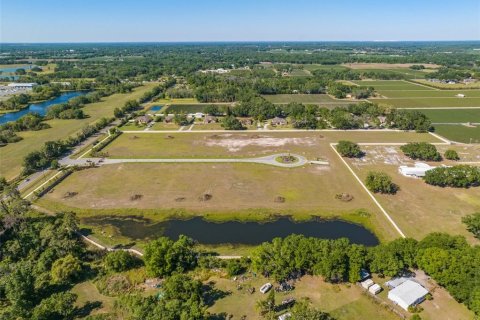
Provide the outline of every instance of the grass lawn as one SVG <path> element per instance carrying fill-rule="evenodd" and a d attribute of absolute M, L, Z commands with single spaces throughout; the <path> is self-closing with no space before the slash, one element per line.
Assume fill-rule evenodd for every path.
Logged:
<path fill-rule="evenodd" d="M 193 126 L 192 130 L 200 131 L 207 130 L 224 130 L 224 129 L 221 125 L 221 123 L 213 123 L 205 124 L 202 122 L 198 122 L 200 123 L 195 123 L 194 128 Z"/>
<path fill-rule="evenodd" d="M 300 69 L 293 69 L 289 74 L 289 76 L 296 77 L 309 77 L 313 75 L 307 70 L 301 69 Z"/>
<path fill-rule="evenodd" d="M 413 165 L 414 161 L 404 156 L 398 147 L 363 146 L 363 150 L 367 153 L 363 159 L 349 160 L 350 165 L 363 181 L 369 171 L 380 171 L 385 172 L 391 176 L 394 183 L 399 184 L 400 190 L 396 195 L 376 195 L 377 199 L 392 217 L 406 235 L 417 239 L 421 239 L 430 232 L 442 231 L 451 234 L 460 234 L 465 236 L 473 242 L 473 236 L 467 232 L 465 226 L 461 223 L 461 218 L 466 215 L 480 210 L 480 188 L 471 188 L 467 189 L 457 188 L 443 188 L 429 185 L 420 179 L 405 177 L 398 173 L 398 165 Z M 463 147 L 441 146 L 437 148 L 441 153 L 450 148 L 458 148 L 463 161 L 480 159 L 480 149 L 476 147 Z M 429 163 L 435 166 L 442 164 L 452 165 L 454 163 L 448 161 L 439 163 Z"/>
<path fill-rule="evenodd" d="M 359 86 L 369 86 L 367 87 L 373 86 L 377 90 L 429 90 L 429 87 L 428 87 L 410 82 L 401 80 L 363 80 L 357 81 L 351 81 Z M 436 89 L 430 88 L 431 91 Z"/>
<path fill-rule="evenodd" d="M 174 99 L 167 98 L 165 99 L 161 99 L 155 100 L 155 103 L 158 104 L 195 104 L 199 103 L 197 99 L 195 98 L 177 98 L 179 99 L 174 98 Z"/>
<path fill-rule="evenodd" d="M 469 127 L 462 125 L 435 125 L 435 132 L 444 137 L 450 140 L 458 142 L 469 143 L 480 143 L 480 126 L 473 127 Z"/>
<path fill-rule="evenodd" d="M 273 103 L 278 104 L 287 104 L 293 102 L 309 104 L 313 104 L 333 106 L 337 106 L 346 105 L 358 102 L 359 101 L 342 100 L 332 99 L 329 95 L 323 94 L 278 94 L 274 95 L 263 95 L 264 98 Z"/>
<path fill-rule="evenodd" d="M 348 69 L 347 67 L 340 65 L 330 65 L 312 64 L 302 64 L 303 68 L 311 72 L 317 70 L 344 70 Z"/>
<path fill-rule="evenodd" d="M 466 99 L 470 98 L 476 98 L 480 97 L 480 90 L 444 90 L 430 90 L 426 88 L 423 90 L 394 90 L 376 89 L 379 93 L 387 98 L 446 98 L 461 99 L 465 99 L 456 97 L 457 94 L 466 94 Z"/>
<path fill-rule="evenodd" d="M 135 89 L 132 93 L 126 94 L 117 94 L 104 98 L 100 102 L 86 105 L 83 110 L 89 117 L 85 119 L 77 120 L 67 120 L 57 119 L 46 121 L 52 128 L 38 131 L 25 131 L 17 134 L 25 139 L 16 143 L 12 143 L 0 149 L 1 156 L 0 167 L 0 176 L 4 177 L 8 180 L 12 179 L 19 175 L 21 171 L 23 158 L 32 151 L 40 149 L 46 141 L 63 139 L 78 132 L 84 126 L 95 122 L 102 117 L 109 117 L 113 116 L 113 110 L 117 107 L 121 107 L 126 101 L 139 98 L 144 93 L 154 87 L 157 83 L 150 83 Z"/>
<path fill-rule="evenodd" d="M 369 99 L 369 101 L 374 102 L 379 104 L 390 105 L 399 108 L 447 108 L 470 107 L 480 107 L 480 97 L 462 98 L 451 97 L 428 98 L 424 98 L 418 97 L 416 98 L 406 98 L 384 99 Z"/>
<path fill-rule="evenodd" d="M 425 110 L 418 110 L 423 113 L 434 123 L 468 123 L 466 122 L 480 123 L 480 109 L 423 109 Z"/>
<path fill-rule="evenodd" d="M 110 297 L 102 295 L 91 281 L 87 281 L 75 285 L 70 291 L 78 295 L 75 306 L 79 308 L 85 307 L 89 302 L 100 302 L 101 304 L 100 308 L 95 309 L 88 315 L 97 315 L 112 312 L 114 304 L 115 298 Z"/>

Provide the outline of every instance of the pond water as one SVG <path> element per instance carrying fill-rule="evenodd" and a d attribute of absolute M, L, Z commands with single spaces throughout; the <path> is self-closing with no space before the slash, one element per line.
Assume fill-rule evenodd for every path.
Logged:
<path fill-rule="evenodd" d="M 142 240 L 165 236 L 176 240 L 182 234 L 192 238 L 203 244 L 236 244 L 257 245 L 263 242 L 269 241 L 276 237 L 285 237 L 291 234 L 300 234 L 310 237 L 329 239 L 347 238 L 353 243 L 373 246 L 379 243 L 377 237 L 371 232 L 360 225 L 339 220 L 322 220 L 318 218 L 303 222 L 295 222 L 286 216 L 273 221 L 261 223 L 257 222 L 244 222 L 232 221 L 220 223 L 210 222 L 198 217 L 187 220 L 169 220 L 164 222 L 154 223 L 148 219 L 136 216 L 97 216 L 81 219 L 82 223 L 87 225 L 104 226 L 110 225 L 116 228 L 121 235 L 136 240 Z"/>
<path fill-rule="evenodd" d="M 26 70 L 26 71 L 31 69 L 32 68 L 36 66 L 34 65 L 21 65 L 23 66 L 10 67 L 0 68 L 0 72 L 3 73 L 15 73 L 17 69 L 22 69 Z"/>
<path fill-rule="evenodd" d="M 159 111 L 161 110 L 163 106 L 159 105 L 151 107 L 149 111 L 151 111 L 156 112 L 154 111 Z"/>
<path fill-rule="evenodd" d="M 27 114 L 35 112 L 43 116 L 47 113 L 49 107 L 56 104 L 64 103 L 73 98 L 77 96 L 84 95 L 88 93 L 88 91 L 74 91 L 70 92 L 63 93 L 57 97 L 43 102 L 32 104 L 25 108 L 21 110 L 14 112 L 4 114 L 0 116 L 0 125 L 11 121 L 14 121 Z"/>

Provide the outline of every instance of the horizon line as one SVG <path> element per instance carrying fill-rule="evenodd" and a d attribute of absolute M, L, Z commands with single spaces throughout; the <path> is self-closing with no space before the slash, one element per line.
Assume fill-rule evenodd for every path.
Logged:
<path fill-rule="evenodd" d="M 119 44 L 123 43 L 128 44 L 141 43 L 146 44 L 165 43 L 163 44 L 177 43 L 181 44 L 182 43 L 331 43 L 335 42 L 339 43 L 362 43 L 366 42 L 375 43 L 391 43 L 414 42 L 480 42 L 480 39 L 464 39 L 458 40 L 444 39 L 442 40 L 195 40 L 181 41 L 183 40 L 175 41 L 68 41 L 70 42 L 62 41 L 56 41 L 48 42 L 50 41 L 30 42 L 0 42 L 0 45 L 4 45 L 11 44 L 15 45 L 28 44 L 103 44 L 107 43 L 114 44 Z"/>

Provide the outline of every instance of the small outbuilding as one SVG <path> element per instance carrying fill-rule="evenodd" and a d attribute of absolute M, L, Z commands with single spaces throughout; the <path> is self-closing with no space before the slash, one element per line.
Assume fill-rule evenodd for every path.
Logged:
<path fill-rule="evenodd" d="M 215 116 L 207 115 L 206 117 L 205 115 L 204 123 L 206 124 L 215 123 L 217 122 L 217 118 Z"/>
<path fill-rule="evenodd" d="M 393 289 L 389 291 L 388 295 L 388 299 L 389 299 L 402 308 L 408 311 L 409 306 L 415 306 L 425 300 L 425 296 L 429 293 L 428 290 L 416 282 L 411 280 L 407 280 Z"/>
<path fill-rule="evenodd" d="M 374 284 L 368 288 L 368 290 L 371 294 L 375 295 L 382 291 L 382 289 L 380 285 L 378 284 Z"/>
<path fill-rule="evenodd" d="M 400 166 L 399 169 L 399 173 L 400 173 L 405 176 L 410 177 L 424 177 L 427 171 L 431 170 L 435 168 L 425 163 L 416 162 L 414 167 L 404 166 Z"/>
<path fill-rule="evenodd" d="M 456 95 L 456 97 L 461 98 L 465 98 L 465 94 L 462 94 L 460 93 Z"/>
<path fill-rule="evenodd" d="M 374 286 L 374 283 L 372 279 L 368 279 L 366 280 L 362 282 L 361 281 L 361 286 L 365 289 L 369 289 L 369 286 L 370 288 L 373 284 Z"/>
<path fill-rule="evenodd" d="M 164 118 L 164 122 L 166 123 L 170 123 L 173 122 L 174 118 L 174 116 L 172 115 L 168 115 Z"/>

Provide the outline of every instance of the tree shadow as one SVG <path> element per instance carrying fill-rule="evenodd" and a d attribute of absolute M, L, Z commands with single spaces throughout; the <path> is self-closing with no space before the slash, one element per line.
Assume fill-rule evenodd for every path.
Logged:
<path fill-rule="evenodd" d="M 102 302 L 98 301 L 87 301 L 84 306 L 76 309 L 75 314 L 76 317 L 81 318 L 88 316 L 93 310 L 101 308 L 103 306 Z"/>
<path fill-rule="evenodd" d="M 203 286 L 204 297 L 204 301 L 207 306 L 211 306 L 218 300 L 228 296 L 232 293 L 228 291 L 223 291 L 218 289 L 214 287 L 214 283 L 210 282 L 209 283 Z"/>

